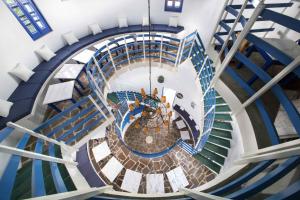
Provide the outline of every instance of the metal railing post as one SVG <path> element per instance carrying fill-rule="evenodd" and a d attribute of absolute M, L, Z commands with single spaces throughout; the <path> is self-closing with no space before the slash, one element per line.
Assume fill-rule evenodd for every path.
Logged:
<path fill-rule="evenodd" d="M 244 5 L 243 3 L 242 7 L 239 12 L 238 15 L 235 20 L 234 23 L 231 28 L 227 37 L 226 36 L 226 40 L 224 42 L 220 51 L 217 59 L 220 59 L 224 50 L 225 49 L 227 44 L 230 39 L 231 35 L 233 34 L 236 27 L 238 23 L 239 22 L 244 10 L 245 10 L 246 7 L 248 3 L 248 0 L 245 0 Z"/>
<path fill-rule="evenodd" d="M 243 30 L 239 35 L 236 41 L 231 48 L 227 55 L 224 59 L 212 80 L 209 87 L 211 87 L 210 88 L 214 86 L 217 80 L 219 80 L 220 77 L 223 72 L 231 60 L 233 58 L 241 43 L 247 35 L 256 21 L 260 14 L 263 10 L 265 8 L 264 1 L 265 0 L 261 0 L 255 9 L 252 15 L 246 24 Z M 216 66 L 219 64 L 220 60 L 217 60 Z"/>

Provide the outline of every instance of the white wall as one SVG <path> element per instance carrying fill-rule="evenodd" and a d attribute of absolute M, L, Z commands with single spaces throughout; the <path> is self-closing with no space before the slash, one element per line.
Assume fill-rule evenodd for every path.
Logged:
<path fill-rule="evenodd" d="M 172 89 L 183 94 L 183 99 L 175 98 L 173 105 L 177 104 L 185 109 L 191 116 L 195 121 L 202 131 L 203 114 L 204 110 L 203 111 L 202 93 L 199 82 L 196 83 L 195 79 L 197 75 L 190 60 L 186 60 L 185 62 L 178 66 L 178 70 L 168 66 L 158 67 L 157 63 L 153 63 L 151 80 L 152 86 L 152 90 L 157 87 L 158 91 L 158 96 L 161 96 L 164 87 Z M 149 94 L 150 93 L 149 82 L 149 75 L 148 62 L 144 63 L 138 63 L 130 65 L 131 69 L 129 72 L 124 69 L 120 71 L 109 80 L 110 88 L 109 92 L 118 91 L 131 91 L 140 92 L 141 88 L 144 88 L 146 93 Z M 157 78 L 161 75 L 163 75 L 165 79 L 163 84 L 157 82 Z M 191 108 L 191 102 L 196 103 L 195 108 Z"/>
<path fill-rule="evenodd" d="M 19 62 L 23 63 L 33 69 L 41 60 L 35 55 L 34 50 L 45 44 L 55 51 L 62 47 L 65 44 L 60 35 L 73 29 L 78 38 L 89 34 L 88 25 L 92 23 L 99 23 L 103 29 L 113 27 L 117 25 L 117 17 L 122 16 L 127 16 L 130 24 L 141 24 L 142 17 L 147 15 L 147 0 L 66 0 L 68 1 L 54 0 L 49 1 L 41 0 L 34 1 L 53 30 L 52 32 L 35 41 L 33 41 L 4 3 L 0 0 L 0 23 L 1 27 L 0 38 L 0 52 L 1 56 L 0 63 L 1 68 L 0 77 L 0 85 L 2 85 L 0 92 L 0 98 L 6 100 L 17 86 L 17 81 L 6 73 Z M 151 16 L 152 23 L 168 23 L 168 16 L 180 15 L 180 24 L 185 26 L 189 32 L 197 28 L 200 32 L 202 38 L 206 41 L 208 37 L 211 33 L 216 20 L 217 16 L 221 8 L 222 0 L 203 0 L 199 1 L 193 0 L 184 0 L 183 12 L 180 14 L 164 12 L 164 0 L 151 0 Z"/>

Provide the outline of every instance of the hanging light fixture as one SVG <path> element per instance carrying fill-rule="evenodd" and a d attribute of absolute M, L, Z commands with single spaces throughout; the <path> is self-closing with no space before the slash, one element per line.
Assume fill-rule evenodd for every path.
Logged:
<path fill-rule="evenodd" d="M 143 108 L 141 115 L 134 123 L 134 127 L 137 129 L 141 129 L 144 133 L 148 133 L 150 131 L 158 133 L 163 129 L 167 127 L 169 132 L 170 119 L 172 115 L 172 111 L 170 110 L 171 106 L 167 101 L 166 96 L 158 97 L 158 89 L 156 88 L 152 89 L 152 74 L 151 51 L 151 45 L 150 43 L 151 39 L 150 6 L 150 0 L 148 0 L 148 9 L 149 31 L 149 88 L 149 93 L 151 94 L 146 94 L 145 89 L 141 88 L 140 92 L 143 99 L 135 99 L 134 103 L 129 105 L 129 109 L 131 112 L 142 106 Z M 131 114 L 130 119 L 131 121 L 135 120 L 135 117 Z"/>

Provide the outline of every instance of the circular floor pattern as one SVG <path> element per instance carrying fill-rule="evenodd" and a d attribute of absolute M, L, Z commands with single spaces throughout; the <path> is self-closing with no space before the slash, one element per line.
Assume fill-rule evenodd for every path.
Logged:
<path fill-rule="evenodd" d="M 136 151 L 149 154 L 152 153 L 156 153 L 161 152 L 170 147 L 173 146 L 180 137 L 180 131 L 175 127 L 175 123 L 171 123 L 169 127 L 163 126 L 162 124 L 160 131 L 156 133 L 154 129 L 152 129 L 145 133 L 142 128 L 144 127 L 136 128 L 134 124 L 138 122 L 133 122 L 128 128 L 124 136 L 124 140 L 127 145 L 127 146 Z M 152 142 L 146 142 L 151 140 L 146 138 L 152 138 Z"/>
<path fill-rule="evenodd" d="M 146 139 L 146 143 L 149 144 L 153 143 L 153 137 L 151 136 L 147 136 Z"/>
<path fill-rule="evenodd" d="M 125 191 L 121 189 L 126 171 L 130 170 L 143 174 L 138 189 L 138 193 L 147 193 L 146 188 L 147 182 L 146 178 L 148 174 L 163 174 L 164 188 L 165 193 L 173 192 L 170 182 L 167 176 L 168 172 L 180 166 L 183 170 L 188 182 L 187 188 L 194 188 L 206 183 L 214 178 L 215 174 L 199 161 L 185 151 L 181 148 L 177 146 L 162 157 L 154 158 L 144 158 L 136 155 L 129 150 L 119 139 L 117 135 L 112 131 L 108 131 L 105 138 L 89 140 L 88 149 L 91 163 L 94 167 L 96 172 L 106 184 L 113 185 L 113 188 L 118 191 Z M 105 166 L 113 157 L 124 166 L 113 182 L 109 181 L 107 177 L 103 173 L 103 169 Z M 106 141 L 111 152 L 111 153 L 100 161 L 96 162 L 92 149 Z"/>

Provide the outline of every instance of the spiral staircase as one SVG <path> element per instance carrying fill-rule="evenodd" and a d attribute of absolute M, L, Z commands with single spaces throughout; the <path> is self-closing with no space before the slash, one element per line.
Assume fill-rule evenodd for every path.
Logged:
<path fill-rule="evenodd" d="M 16 131 L 23 133 L 15 148 L 1 146 L 0 150 L 12 155 L 0 180 L 0 199 L 23 199 L 27 198 L 44 199 L 214 199 L 298 199 L 300 192 L 299 169 L 300 164 L 299 151 L 300 116 L 294 102 L 287 96 L 284 88 L 298 81 L 300 60 L 299 55 L 292 57 L 288 50 L 280 50 L 280 40 L 268 40 L 253 33 L 266 33 L 274 30 L 273 26 L 269 28 L 253 28 L 258 21 L 271 21 L 299 33 L 300 21 L 271 9 L 290 7 L 294 3 L 281 3 L 267 4 L 262 1 L 258 3 L 247 1 L 242 5 L 237 5 L 227 0 L 207 49 L 205 49 L 198 32 L 196 31 L 182 38 L 175 34 L 170 36 L 159 32 L 151 34 L 145 33 L 128 33 L 111 38 L 97 50 L 85 67 L 84 82 L 88 87 L 82 96 L 77 96 L 75 104 L 61 104 L 62 113 L 50 109 L 44 121 L 32 130 L 11 122 L 0 133 L 0 143 Z M 174 105 L 174 109 L 189 127 L 194 142 L 186 142 L 180 139 L 171 147 L 161 152 L 153 154 L 146 154 L 130 149 L 122 139 L 126 124 L 130 123 L 129 116 L 130 112 L 128 104 L 136 99 L 142 98 L 140 93 L 129 88 L 125 91 L 111 91 L 111 82 L 121 74 L 150 59 L 160 67 L 167 67 L 177 70 L 183 63 L 190 62 L 190 66 L 196 75 L 195 79 L 202 93 L 202 122 L 195 122 L 181 106 Z M 163 157 L 177 148 L 206 167 L 212 173 L 214 178 L 204 184 L 181 188 L 177 191 L 154 194 L 132 193 L 118 190 L 98 175 L 95 166 L 90 160 L 89 144 L 92 139 L 96 142 L 103 141 L 108 137 L 107 127 L 132 155 L 147 159 L 153 159 Z M 277 132 L 272 104 L 268 104 L 267 98 L 282 106 L 296 133 L 292 138 L 282 138 Z M 254 59 L 258 55 L 263 61 L 263 65 L 259 67 Z M 276 68 L 276 74 L 270 74 L 268 70 L 279 64 L 281 68 Z M 242 16 L 245 9 L 251 13 L 250 18 Z M 100 131 L 104 132 L 102 139 L 95 138 Z M 155 106 L 150 97 L 147 106 Z M 238 152 L 241 144 L 245 152 Z M 241 31 L 235 27 L 240 24 Z M 294 49 L 300 48 L 296 43 Z"/>

